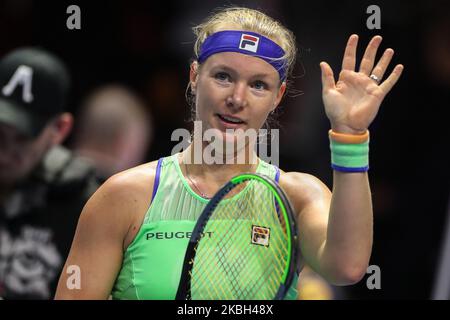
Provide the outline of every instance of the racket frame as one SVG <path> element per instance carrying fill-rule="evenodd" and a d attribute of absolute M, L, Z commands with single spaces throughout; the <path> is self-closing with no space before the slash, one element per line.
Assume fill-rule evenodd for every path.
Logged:
<path fill-rule="evenodd" d="M 202 237 L 203 231 L 210 217 L 219 203 L 226 195 L 231 190 L 238 185 L 246 181 L 257 180 L 270 188 L 277 201 L 283 205 L 280 206 L 284 219 L 289 222 L 289 227 L 286 228 L 287 236 L 290 240 L 288 244 L 288 258 L 287 267 L 284 272 L 280 286 L 274 300 L 282 300 L 285 296 L 294 279 L 294 275 L 297 271 L 297 241 L 298 237 L 297 232 L 297 226 L 292 205 L 281 187 L 265 175 L 254 173 L 246 173 L 234 177 L 221 188 L 208 203 L 199 217 L 192 233 L 187 247 L 180 279 L 179 285 L 176 296 L 176 300 L 190 300 L 190 295 L 191 277 L 188 275 L 193 268 L 194 260 L 196 253 L 195 249 Z"/>

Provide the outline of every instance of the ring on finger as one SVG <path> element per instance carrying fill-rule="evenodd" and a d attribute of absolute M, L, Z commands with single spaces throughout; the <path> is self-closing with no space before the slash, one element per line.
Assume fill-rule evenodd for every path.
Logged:
<path fill-rule="evenodd" d="M 380 83 L 380 80 L 376 75 L 372 74 L 368 77 L 373 80 L 378 84 Z"/>

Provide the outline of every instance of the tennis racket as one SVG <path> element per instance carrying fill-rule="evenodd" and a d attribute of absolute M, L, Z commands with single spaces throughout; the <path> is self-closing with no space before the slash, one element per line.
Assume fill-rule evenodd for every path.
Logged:
<path fill-rule="evenodd" d="M 268 177 L 258 174 L 242 174 L 233 178 L 217 192 L 207 205 L 196 223 L 187 248 L 176 298 L 178 300 L 262 300 L 283 299 L 292 283 L 297 267 L 297 230 L 292 207 L 282 189 Z M 240 185 L 242 189 L 237 195 L 226 197 L 234 189 Z"/>

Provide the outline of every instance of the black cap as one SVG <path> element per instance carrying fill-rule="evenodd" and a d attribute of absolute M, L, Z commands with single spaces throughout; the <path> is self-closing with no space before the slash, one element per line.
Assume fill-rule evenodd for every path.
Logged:
<path fill-rule="evenodd" d="M 8 54 L 0 60 L 0 121 L 16 128 L 23 133 L 29 136 L 37 136 L 50 119 L 56 115 L 64 112 L 66 100 L 69 88 L 69 74 L 62 61 L 52 54 L 41 49 L 35 48 L 20 48 Z"/>

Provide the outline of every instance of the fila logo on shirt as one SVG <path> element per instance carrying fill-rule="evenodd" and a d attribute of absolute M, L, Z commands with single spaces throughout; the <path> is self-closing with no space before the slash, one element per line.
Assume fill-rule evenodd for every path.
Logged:
<path fill-rule="evenodd" d="M 27 103 L 31 103 L 34 98 L 32 92 L 32 83 L 33 69 L 28 66 L 20 65 L 17 69 L 14 74 L 11 78 L 7 85 L 2 88 L 2 94 L 6 96 L 10 96 L 14 91 L 18 85 L 22 85 L 22 97 L 23 101 Z"/>
<path fill-rule="evenodd" d="M 239 49 L 250 51 L 256 53 L 258 48 L 260 38 L 252 35 L 244 34 L 242 34 L 239 46 Z"/>

